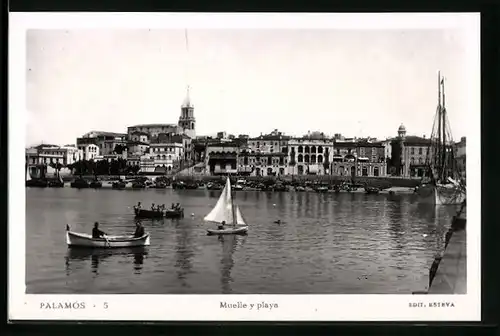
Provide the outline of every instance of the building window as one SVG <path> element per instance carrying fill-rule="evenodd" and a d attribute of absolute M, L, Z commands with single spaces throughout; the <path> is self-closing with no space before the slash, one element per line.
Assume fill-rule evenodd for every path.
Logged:
<path fill-rule="evenodd" d="M 302 146 L 298 146 L 298 153 L 303 153 L 303 147 Z"/>
<path fill-rule="evenodd" d="M 298 162 L 301 163 L 303 162 L 303 156 L 304 155 L 300 154 L 298 156 Z M 301 148 L 299 145 L 299 150 Z"/>
<path fill-rule="evenodd" d="M 311 153 L 316 153 L 316 147 L 315 146 L 311 146 Z"/>
<path fill-rule="evenodd" d="M 317 163 L 323 163 L 323 156 L 322 155 L 318 155 L 317 161 L 319 162 Z M 318 150 L 319 152 L 319 149 Z"/>
<path fill-rule="evenodd" d="M 318 153 L 323 153 L 323 147 L 322 146 L 318 146 Z"/>
<path fill-rule="evenodd" d="M 309 146 L 305 146 L 305 153 L 310 153 L 310 149 Z"/>
<path fill-rule="evenodd" d="M 419 150 L 419 154 L 422 155 L 422 147 L 420 147 Z"/>
<path fill-rule="evenodd" d="M 314 155 L 311 155 L 311 163 L 314 164 L 316 163 L 316 155 L 312 154 Z"/>
<path fill-rule="evenodd" d="M 375 176 L 379 176 L 379 167 L 374 167 L 374 173 L 373 171 L 374 175 Z"/>
<path fill-rule="evenodd" d="M 309 163 L 310 162 L 309 158 L 310 159 L 309 155 L 306 154 L 304 157 L 304 159 L 305 163 Z"/>
<path fill-rule="evenodd" d="M 412 155 L 415 154 L 415 148 L 413 147 L 411 147 L 411 153 Z"/>

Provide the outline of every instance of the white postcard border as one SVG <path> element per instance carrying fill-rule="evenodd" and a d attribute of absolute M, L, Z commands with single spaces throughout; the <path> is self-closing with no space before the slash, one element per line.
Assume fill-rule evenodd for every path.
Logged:
<path fill-rule="evenodd" d="M 410 14 L 404 13 L 364 14 L 231 14 L 99 13 L 10 13 L 9 40 L 9 221 L 8 303 L 9 319 L 20 320 L 106 320 L 155 321 L 196 320 L 200 321 L 219 320 L 229 321 L 252 320 L 270 321 L 274 320 L 293 321 L 479 321 L 481 316 L 480 259 L 480 200 L 480 56 L 479 13 L 460 13 Z M 456 28 L 466 30 L 468 61 L 465 65 L 470 85 L 468 132 L 467 137 L 468 218 L 470 223 L 467 230 L 467 295 L 207 295 L 25 295 L 25 212 L 24 165 L 24 158 L 26 123 L 26 68 L 26 30 L 31 29 L 74 29 L 78 28 L 108 29 L 112 28 L 177 29 L 211 28 L 222 29 L 232 28 L 327 29 L 431 29 Z M 410 308 L 411 304 L 421 302 L 428 304 L 434 302 L 453 303 L 454 308 Z M 246 308 L 223 309 L 220 302 L 248 304 Z M 47 307 L 60 304 L 73 309 L 56 309 Z"/>

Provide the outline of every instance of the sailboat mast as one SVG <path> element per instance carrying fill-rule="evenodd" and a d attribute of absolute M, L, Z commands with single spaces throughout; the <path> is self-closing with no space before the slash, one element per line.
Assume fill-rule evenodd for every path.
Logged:
<path fill-rule="evenodd" d="M 436 163 L 437 169 L 440 169 L 441 165 L 442 153 L 441 143 L 442 129 L 442 115 L 441 94 L 441 79 L 440 72 L 438 72 L 438 142 L 436 148 L 437 151 L 436 156 Z M 441 172 L 440 170 L 436 173 L 438 173 L 438 180 L 441 176 Z"/>
<path fill-rule="evenodd" d="M 235 227 L 237 222 L 237 218 L 235 209 L 234 198 L 234 192 L 232 187 L 231 189 L 231 195 L 230 193 L 231 199 L 231 203 L 232 215 L 233 227 Z M 228 177 L 228 178 L 230 182 L 230 174 Z"/>
<path fill-rule="evenodd" d="M 442 171 L 442 180 L 446 179 L 447 161 L 447 149 L 446 128 L 446 114 L 445 97 L 444 82 L 444 78 L 443 76 L 442 82 L 443 90 L 442 88 L 443 94 L 443 104 L 442 115 L 442 119 L 443 137 L 442 135 L 443 142 L 442 149 L 443 153 L 443 157 L 442 162 L 443 162 Z"/>

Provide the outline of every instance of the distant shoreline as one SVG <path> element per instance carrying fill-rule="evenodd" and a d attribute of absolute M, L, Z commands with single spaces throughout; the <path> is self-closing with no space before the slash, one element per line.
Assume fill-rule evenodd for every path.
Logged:
<path fill-rule="evenodd" d="M 309 182 L 321 182 L 327 184 L 339 184 L 344 181 L 349 182 L 352 178 L 349 176 L 312 175 L 293 176 L 289 175 L 287 176 L 280 176 L 279 178 L 272 176 L 261 177 L 253 176 L 234 176 L 235 179 L 243 179 L 249 181 L 274 181 L 278 180 L 290 182 L 296 182 L 300 183 Z M 420 179 L 415 179 L 396 177 L 376 177 L 358 176 L 354 178 L 356 183 L 371 185 L 386 185 L 389 187 L 395 187 L 414 188 L 420 184 Z M 99 180 L 118 180 L 121 176 L 128 180 L 144 177 L 154 178 L 164 176 L 169 179 L 175 178 L 176 181 L 194 181 L 211 182 L 222 181 L 227 177 L 223 176 L 206 176 L 202 175 L 186 176 L 145 175 L 135 175 L 131 176 L 117 175 L 98 175 Z M 78 176 L 67 175 L 62 177 L 65 182 L 69 182 L 78 177 Z M 83 178 L 87 180 L 94 180 L 94 175 L 84 175 Z"/>

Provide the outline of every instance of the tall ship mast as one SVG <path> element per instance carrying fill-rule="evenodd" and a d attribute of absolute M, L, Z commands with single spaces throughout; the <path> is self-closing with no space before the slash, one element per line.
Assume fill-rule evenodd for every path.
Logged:
<path fill-rule="evenodd" d="M 426 164 L 428 168 L 426 183 L 419 188 L 418 192 L 424 202 L 439 205 L 450 205 L 461 204 L 465 199 L 466 194 L 465 185 L 465 181 L 461 181 L 461 176 L 456 159 L 456 147 L 453 140 L 446 107 L 445 80 L 439 72 L 438 75 L 438 102 L 433 124 L 429 146 L 427 151 Z"/>

